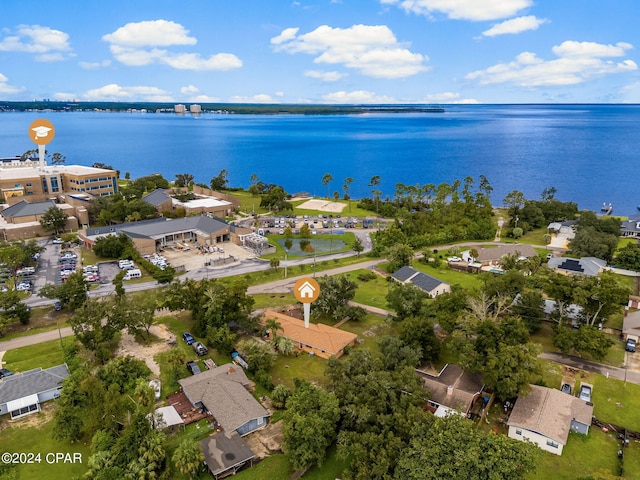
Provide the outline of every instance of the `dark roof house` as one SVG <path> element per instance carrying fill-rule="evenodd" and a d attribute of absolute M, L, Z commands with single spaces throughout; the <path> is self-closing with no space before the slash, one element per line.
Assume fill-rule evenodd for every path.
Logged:
<path fill-rule="evenodd" d="M 430 393 L 430 399 L 428 403 L 435 416 L 442 417 L 452 413 L 458 413 L 467 416 L 471 410 L 474 403 L 480 396 L 484 385 L 480 375 L 466 373 L 458 365 L 448 364 L 435 376 L 421 370 L 417 370 L 423 381 L 424 386 Z"/>
<path fill-rule="evenodd" d="M 595 257 L 584 257 L 577 259 L 557 257 L 554 257 L 548 260 L 548 267 L 561 273 L 568 275 L 581 275 L 589 277 L 596 276 L 606 267 L 606 261 Z"/>
<path fill-rule="evenodd" d="M 220 432 L 212 436 L 203 439 L 200 443 L 204 455 L 204 459 L 208 469 L 215 479 L 223 478 L 229 475 L 233 475 L 248 464 L 247 463 L 251 464 L 255 455 L 238 434 L 234 432 Z"/>
<path fill-rule="evenodd" d="M 141 200 L 157 208 L 162 206 L 168 202 L 170 206 L 172 198 L 166 190 L 161 188 L 157 188 L 157 189 L 146 195 L 141 198 Z"/>
<path fill-rule="evenodd" d="M 15 218 L 22 217 L 31 217 L 42 216 L 50 208 L 56 206 L 53 201 L 47 201 L 30 203 L 25 200 L 23 200 L 3 210 L 0 214 L 8 221 Z"/>
<path fill-rule="evenodd" d="M 429 295 L 433 297 L 443 293 L 450 292 L 451 288 L 449 284 L 427 274 L 419 271 L 409 266 L 405 266 L 396 271 L 391 277 L 398 282 L 404 284 L 411 284 L 419 288 Z"/>
<path fill-rule="evenodd" d="M 270 415 L 246 388 L 250 383 L 243 370 L 235 365 L 227 364 L 178 381 L 190 402 L 196 407 L 202 407 L 209 411 L 225 431 L 230 433 L 235 431 L 242 436 L 265 426 Z"/>
<path fill-rule="evenodd" d="M 13 420 L 29 414 L 41 411 L 41 403 L 59 397 L 63 382 L 70 374 L 66 364 L 44 369 L 38 368 L 6 377 L 0 383 L 0 415 L 9 413 Z"/>

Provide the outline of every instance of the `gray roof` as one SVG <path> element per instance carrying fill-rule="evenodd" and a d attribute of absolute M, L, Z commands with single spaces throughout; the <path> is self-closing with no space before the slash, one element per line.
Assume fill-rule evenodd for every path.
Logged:
<path fill-rule="evenodd" d="M 206 409 L 210 411 L 226 432 L 232 432 L 251 420 L 269 416 L 269 414 L 245 387 L 250 383 L 243 370 L 234 364 L 227 364 L 178 381 L 192 402 L 202 402 Z"/>
<path fill-rule="evenodd" d="M 156 207 L 164 203 L 168 200 L 171 200 L 171 196 L 169 194 L 166 190 L 161 188 L 157 188 L 157 189 L 146 195 L 141 200 Z"/>
<path fill-rule="evenodd" d="M 420 271 L 408 266 L 404 266 L 392 275 L 393 278 L 402 283 L 410 283 L 424 291 L 430 293 L 441 285 L 448 285 L 447 283 Z"/>
<path fill-rule="evenodd" d="M 640 219 L 632 219 L 630 216 L 630 219 L 621 223 L 621 233 L 630 232 L 636 233 L 640 232 Z"/>
<path fill-rule="evenodd" d="M 128 222 L 120 224 L 115 225 L 111 225 L 99 227 L 92 227 L 87 229 L 86 232 L 87 236 L 92 237 L 105 236 L 110 234 L 117 235 L 119 234 L 121 230 L 137 226 L 149 224 L 162 222 L 166 222 L 167 218 L 160 217 L 136 222 Z"/>
<path fill-rule="evenodd" d="M 229 225 L 225 222 L 217 218 L 203 215 L 199 216 L 192 216 L 174 219 L 165 219 L 167 221 L 141 224 L 141 222 L 131 223 L 127 227 L 119 229 L 124 233 L 131 236 L 143 238 L 146 237 L 159 237 L 175 233 L 198 230 L 206 234 L 210 235 L 223 229 L 228 229 Z"/>
<path fill-rule="evenodd" d="M 236 432 L 228 432 L 224 431 L 204 439 L 200 443 L 205 459 L 205 461 L 212 475 L 216 476 L 235 466 L 240 465 L 250 460 L 256 456 L 253 452 Z"/>
<path fill-rule="evenodd" d="M 420 370 L 424 386 L 431 394 L 430 399 L 439 404 L 466 413 L 476 395 L 482 391 L 484 385 L 481 376 L 477 374 L 473 375 L 465 372 L 457 365 L 447 364 L 436 377 Z"/>
<path fill-rule="evenodd" d="M 623 334 L 627 335 L 631 335 L 640 337 L 640 310 L 634 312 L 630 312 L 624 317 L 623 322 Z"/>
<path fill-rule="evenodd" d="M 579 259 L 575 259 L 558 257 L 554 257 L 548 260 L 548 267 L 552 269 L 561 270 L 567 273 L 574 274 L 581 274 L 587 276 L 597 276 L 606 266 L 606 261 L 595 257 L 583 257 Z"/>
<path fill-rule="evenodd" d="M 23 200 L 5 209 L 1 213 L 4 218 L 13 218 L 36 215 L 42 215 L 50 208 L 56 206 L 54 202 L 49 200 L 49 201 L 30 203 L 25 200 Z"/>
<path fill-rule="evenodd" d="M 4 404 L 11 401 L 26 397 L 30 395 L 41 393 L 55 389 L 61 386 L 64 379 L 68 377 L 70 374 L 66 364 L 62 364 L 45 370 L 38 368 L 4 378 L 0 383 L 0 404 Z"/>
<path fill-rule="evenodd" d="M 588 426 L 592 424 L 593 406 L 578 398 L 555 389 L 531 385 L 531 392 L 526 396 L 519 396 L 512 411 L 507 424 L 511 426 L 518 427 L 538 433 L 559 443 L 566 444 L 572 421 L 574 420 Z"/>

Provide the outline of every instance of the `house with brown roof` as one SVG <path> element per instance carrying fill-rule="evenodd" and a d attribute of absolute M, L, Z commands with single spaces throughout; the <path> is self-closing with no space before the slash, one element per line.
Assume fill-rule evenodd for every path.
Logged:
<path fill-rule="evenodd" d="M 281 326 L 277 334 L 293 340 L 298 349 L 304 351 L 311 353 L 323 358 L 340 357 L 344 352 L 345 347 L 355 345 L 357 335 L 340 329 L 319 323 L 318 324 L 310 323 L 308 328 L 305 328 L 304 321 L 275 311 L 269 310 L 262 315 L 261 322 L 264 325 L 268 319 L 276 319 Z"/>
<path fill-rule="evenodd" d="M 521 441 L 527 440 L 533 442 L 542 449 L 554 454 L 561 455 L 568 438 L 570 431 L 587 435 L 593 414 L 593 404 L 555 389 L 532 385 L 529 395 L 518 397 L 507 423 L 509 430 L 508 436 Z"/>
<path fill-rule="evenodd" d="M 529 258 L 537 256 L 538 254 L 532 246 L 524 244 L 508 244 L 504 245 L 499 245 L 494 248 L 480 248 L 478 251 L 478 255 L 475 261 L 485 266 L 499 266 L 503 257 L 509 255 L 516 255 L 520 258 Z"/>
<path fill-rule="evenodd" d="M 178 381 L 184 393 L 193 406 L 210 412 L 225 431 L 230 433 L 236 431 L 241 437 L 266 426 L 269 414 L 247 389 L 250 382 L 243 370 L 234 364 L 226 364 Z"/>
<path fill-rule="evenodd" d="M 416 370 L 422 379 L 424 388 L 430 392 L 430 397 L 427 408 L 438 417 L 443 417 L 452 413 L 456 413 L 468 416 L 475 402 L 480 398 L 484 385 L 480 375 L 464 372 L 458 365 L 448 364 L 436 375 L 432 375 L 422 370 Z"/>

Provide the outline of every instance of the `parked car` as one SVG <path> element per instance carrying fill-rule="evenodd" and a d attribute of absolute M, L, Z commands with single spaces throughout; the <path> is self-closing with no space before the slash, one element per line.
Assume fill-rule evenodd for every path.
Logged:
<path fill-rule="evenodd" d="M 591 398 L 592 392 L 591 386 L 586 385 L 582 385 L 580 391 L 579 398 L 587 402 L 591 402 Z"/>
<path fill-rule="evenodd" d="M 57 311 L 61 311 L 62 309 L 62 305 L 61 301 L 57 300 L 55 301 L 54 302 L 54 310 Z"/>
<path fill-rule="evenodd" d="M 189 361 L 186 365 L 189 372 L 193 375 L 195 375 L 201 373 L 201 370 L 197 363 L 193 361 Z"/>
<path fill-rule="evenodd" d="M 16 291 L 30 291 L 31 289 L 31 284 L 26 282 L 20 282 L 16 287 Z"/>
<path fill-rule="evenodd" d="M 63 240 L 59 237 L 57 237 L 53 239 L 52 243 L 55 244 L 62 244 L 63 242 Z"/>
<path fill-rule="evenodd" d="M 571 394 L 571 392 L 572 390 L 570 385 L 566 383 L 564 383 L 561 388 L 561 391 L 564 393 Z"/>
<path fill-rule="evenodd" d="M 182 336 L 184 341 L 189 345 L 192 345 L 195 341 L 194 337 L 189 333 L 188 332 L 184 332 Z"/>
<path fill-rule="evenodd" d="M 632 353 L 636 351 L 637 340 L 630 338 L 628 339 L 627 340 L 625 346 L 625 350 Z"/>
<path fill-rule="evenodd" d="M 0 378 L 8 377 L 13 375 L 13 372 L 5 368 L 1 368 L 0 371 Z"/>
<path fill-rule="evenodd" d="M 200 342 L 195 342 L 191 345 L 197 355 L 200 356 L 206 355 L 208 352 L 208 350 L 205 345 L 204 345 Z"/>

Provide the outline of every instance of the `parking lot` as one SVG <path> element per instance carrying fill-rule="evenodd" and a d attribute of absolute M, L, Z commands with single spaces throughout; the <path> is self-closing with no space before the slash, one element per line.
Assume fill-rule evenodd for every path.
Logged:
<path fill-rule="evenodd" d="M 240 261 L 251 258 L 256 258 L 253 253 L 242 247 L 232 243 L 225 243 L 220 245 L 224 251 L 220 251 L 209 253 L 205 253 L 195 248 L 191 248 L 188 250 L 173 248 L 166 248 L 162 251 L 162 255 L 166 258 L 170 265 L 177 267 L 183 266 L 188 271 L 204 267 L 206 262 L 213 262 L 218 259 L 233 257 L 236 261 Z"/>

